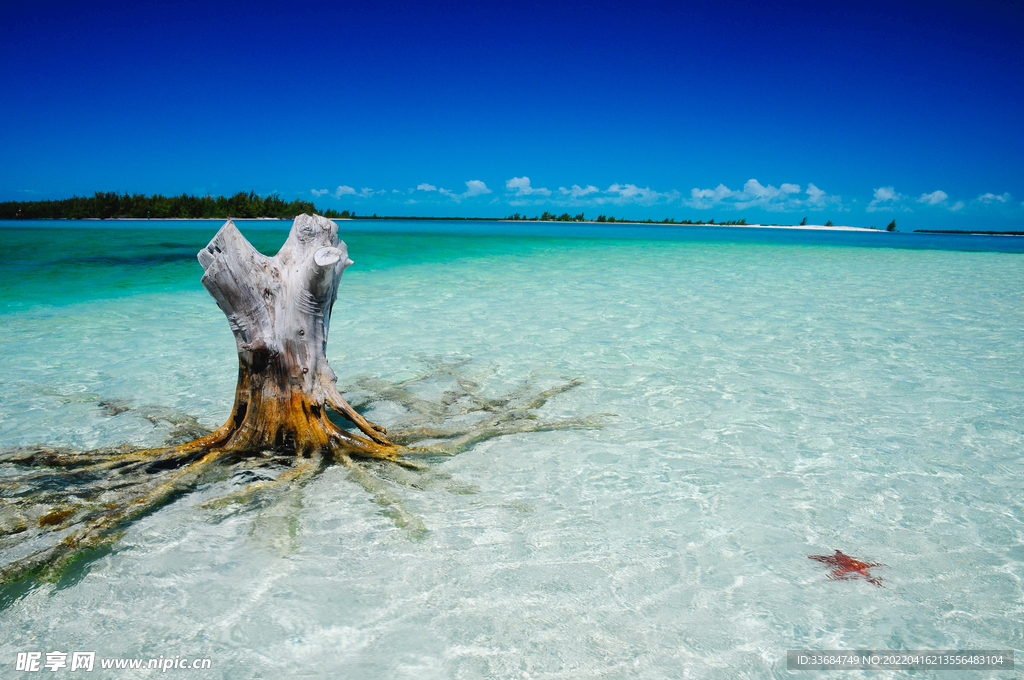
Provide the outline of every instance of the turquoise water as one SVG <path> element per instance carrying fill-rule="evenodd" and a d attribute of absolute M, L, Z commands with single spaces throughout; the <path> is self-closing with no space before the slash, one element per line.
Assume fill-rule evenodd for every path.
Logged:
<path fill-rule="evenodd" d="M 554 398 L 541 411 L 548 418 L 602 415 L 603 428 L 508 435 L 436 464 L 451 485 L 391 490 L 430 530 L 419 541 L 393 522 L 343 468 L 331 468 L 298 494 L 268 509 L 224 516 L 198 506 L 224 489 L 202 489 L 131 526 L 120 545 L 72 586 L 39 586 L 0 612 L 0 665 L 13 664 L 17 651 L 96 650 L 99 657 L 209 656 L 214 668 L 203 677 L 536 678 L 617 677 L 784 677 L 786 649 L 1024 649 L 1024 295 L 1023 239 L 771 230 L 565 227 L 553 237 L 532 232 L 552 224 L 339 222 L 355 266 L 346 270 L 332 320 L 328 356 L 343 385 L 365 376 L 399 380 L 439 361 L 466 361 L 462 371 L 498 394 L 531 379 L 581 378 L 584 385 Z M 154 413 L 183 412 L 214 428 L 227 417 L 237 368 L 228 324 L 200 284 L 196 254 L 221 223 L 0 225 L 0 447 L 45 443 L 80 447 L 161 444 L 170 425 Z M 881 564 L 882 589 L 861 580 L 834 581 L 808 556 L 837 550 Z M 255 247 L 271 254 L 284 241 L 286 224 L 239 222 Z M 379 402 L 368 415 L 387 426 L 395 405 Z"/>

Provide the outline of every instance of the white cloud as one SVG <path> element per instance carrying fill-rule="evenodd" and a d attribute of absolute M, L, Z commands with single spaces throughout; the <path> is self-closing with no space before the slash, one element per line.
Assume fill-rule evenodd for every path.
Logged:
<path fill-rule="evenodd" d="M 881 187 L 874 190 L 874 203 L 896 200 L 902 196 L 895 191 L 894 187 L 890 186 L 891 187 Z"/>
<path fill-rule="evenodd" d="M 833 204 L 841 205 L 841 197 L 837 195 L 830 195 L 817 187 L 813 183 L 809 183 L 806 192 L 808 197 L 805 202 L 807 206 L 812 209 L 817 208 L 821 209 Z"/>
<path fill-rule="evenodd" d="M 597 204 L 612 203 L 618 205 L 623 205 L 627 203 L 635 203 L 643 205 L 652 205 L 661 200 L 669 202 L 679 197 L 679 192 L 673 191 L 663 193 L 653 190 L 649 187 L 641 188 L 633 184 L 623 184 L 614 183 L 602 193 L 607 195 L 594 199 Z"/>
<path fill-rule="evenodd" d="M 466 182 L 467 190 L 465 193 L 466 196 L 474 196 L 491 193 L 491 190 L 487 188 L 484 182 L 479 180 L 471 180 Z"/>
<path fill-rule="evenodd" d="M 744 185 L 743 193 L 753 202 L 760 202 L 770 200 L 779 196 L 782 192 L 771 185 L 765 186 L 761 185 L 756 179 L 750 179 Z"/>
<path fill-rule="evenodd" d="M 998 195 L 990 192 L 982 194 L 971 201 L 958 200 L 950 204 L 948 194 L 940 189 L 931 193 L 924 193 L 916 201 L 931 206 L 942 206 L 953 212 L 958 212 L 970 206 L 989 206 L 1012 205 L 1013 198 L 1008 192 Z M 897 194 L 893 198 L 887 199 L 893 202 L 893 208 L 897 209 L 895 203 L 907 197 Z M 873 207 L 877 202 L 873 201 L 868 211 L 879 209 Z M 878 197 L 878 190 L 876 190 L 876 200 Z M 891 187 L 882 189 L 892 190 Z"/>
<path fill-rule="evenodd" d="M 651 192 L 650 188 L 642 189 L 632 184 L 621 185 L 616 183 L 608 187 L 605 193 L 618 195 L 620 198 L 629 199 L 639 197 L 643 197 L 647 193 Z"/>
<path fill-rule="evenodd" d="M 937 190 L 931 193 L 924 193 L 918 200 L 918 202 L 930 205 L 935 205 L 941 203 L 947 199 L 948 195 L 944 192 L 940 190 Z"/>
<path fill-rule="evenodd" d="M 952 212 L 959 212 L 970 206 L 993 206 L 1010 204 L 1014 198 L 1008 193 L 999 194 L 985 193 L 970 201 L 959 200 L 951 202 L 949 195 L 940 189 L 929 193 L 923 193 L 914 201 L 929 206 L 937 206 L 945 208 Z M 876 188 L 873 199 L 866 208 L 867 212 L 875 212 L 883 210 L 891 212 L 895 211 L 910 212 L 911 210 L 905 203 L 910 200 L 908 196 L 898 193 L 893 186 Z"/>
<path fill-rule="evenodd" d="M 514 177 L 506 181 L 506 190 L 514 190 L 517 197 L 535 194 L 545 196 L 549 196 L 552 192 L 545 188 L 536 188 L 531 186 L 529 177 L 525 176 L 521 177 Z"/>
<path fill-rule="evenodd" d="M 575 184 L 568 188 L 561 186 L 553 197 L 547 198 L 554 193 L 545 188 L 532 187 L 529 182 L 529 177 L 513 177 L 506 182 L 506 189 L 515 191 L 514 195 L 507 200 L 508 204 L 514 206 L 541 205 L 545 204 L 566 207 L 599 206 L 607 204 L 617 205 L 636 204 L 648 206 L 658 203 L 669 203 L 680 198 L 679 191 L 659 192 L 647 187 L 641 188 L 634 184 L 613 184 L 603 191 L 596 186 L 590 184 L 583 186 Z"/>
<path fill-rule="evenodd" d="M 700 209 L 723 207 L 736 209 L 757 208 L 772 211 L 820 210 L 828 207 L 842 209 L 841 196 L 828 194 L 811 183 L 807 184 L 807 189 L 802 199 L 800 185 L 785 182 L 778 188 L 772 185 L 762 185 L 757 179 L 750 179 L 744 185 L 742 190 L 731 190 L 722 183 L 713 189 L 705 189 L 695 188 L 690 191 L 690 199 L 683 202 L 687 206 Z"/>
<path fill-rule="evenodd" d="M 355 195 L 357 192 L 352 187 L 341 185 L 335 191 L 331 192 L 325 189 L 321 190 L 312 190 L 311 193 L 316 196 L 323 196 L 329 194 L 335 198 L 339 198 L 344 195 Z M 364 192 L 368 190 L 364 190 Z"/>
<path fill-rule="evenodd" d="M 1006 203 L 1012 200 L 1012 197 L 1008 192 L 1001 195 L 996 195 L 992 193 L 986 193 L 981 195 L 975 200 L 980 203 L 987 204 L 991 204 L 995 202 Z"/>
<path fill-rule="evenodd" d="M 437 187 L 427 183 L 420 183 L 416 188 L 417 190 L 424 191 L 437 191 Z"/>
<path fill-rule="evenodd" d="M 720 184 L 714 189 L 703 189 L 693 188 L 691 191 L 691 201 L 687 202 L 693 207 L 711 207 L 712 204 L 718 203 L 739 193 L 728 189 L 724 184 Z"/>
<path fill-rule="evenodd" d="M 881 187 L 874 190 L 874 198 L 866 207 L 867 212 L 874 212 L 881 209 L 893 210 L 897 204 L 903 201 L 907 197 L 895 191 L 894 187 L 890 186 L 888 187 Z"/>
<path fill-rule="evenodd" d="M 963 201 L 957 201 L 951 205 L 947 203 L 949 197 L 945 191 L 937 190 L 931 193 L 923 193 L 917 200 L 917 202 L 932 206 L 938 205 L 946 208 L 952 212 L 957 212 L 963 209 L 967 204 Z"/>
<path fill-rule="evenodd" d="M 486 186 L 484 182 L 479 180 L 472 180 L 465 182 L 467 189 L 461 194 L 457 194 L 444 188 L 438 189 L 439 193 L 455 200 L 460 201 L 465 198 L 473 197 L 485 194 L 492 193 Z"/>
<path fill-rule="evenodd" d="M 583 188 L 577 185 L 573 185 L 569 190 L 564 187 L 559 187 L 559 192 L 565 196 L 569 197 L 571 199 L 577 199 L 590 194 L 599 192 L 600 191 L 596 186 L 590 185 Z"/>

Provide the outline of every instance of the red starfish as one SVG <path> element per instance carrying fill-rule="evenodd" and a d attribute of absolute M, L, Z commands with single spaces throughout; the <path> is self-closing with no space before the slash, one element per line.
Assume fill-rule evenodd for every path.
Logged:
<path fill-rule="evenodd" d="M 808 555 L 809 558 L 834 567 L 833 571 L 828 575 L 831 580 L 848 580 L 853 578 L 864 577 L 868 582 L 880 587 L 882 586 L 880 578 L 873 578 L 868 570 L 875 567 L 884 567 L 888 565 L 863 562 L 844 554 L 837 549 L 834 555 Z"/>

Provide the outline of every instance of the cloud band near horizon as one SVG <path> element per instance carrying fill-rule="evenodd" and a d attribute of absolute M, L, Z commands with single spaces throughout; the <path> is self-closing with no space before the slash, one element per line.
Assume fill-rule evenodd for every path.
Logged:
<path fill-rule="evenodd" d="M 817 212 L 827 210 L 848 213 L 859 200 L 855 198 L 844 202 L 842 195 L 828 193 L 811 181 L 804 187 L 797 183 L 764 184 L 753 178 L 746 181 L 740 189 L 734 190 L 722 183 L 713 188 L 693 188 L 685 194 L 677 190 L 660 191 L 630 183 L 613 183 L 603 190 L 592 184 L 559 186 L 557 191 L 533 185 L 529 176 L 513 176 L 505 181 L 504 194 L 492 197 L 489 204 L 504 202 L 513 207 L 579 207 L 631 206 L 651 207 L 659 205 L 684 207 L 700 210 L 714 209 L 732 211 L 756 209 L 772 212 Z M 970 207 L 1003 207 L 1017 210 L 1024 209 L 1024 204 L 1015 204 L 1010 193 L 986 192 L 971 200 L 953 200 L 941 189 L 923 193 L 916 199 L 899 192 L 892 185 L 873 189 L 871 200 L 864 207 L 865 212 L 914 212 L 915 208 L 923 210 L 936 209 L 958 212 Z M 424 181 L 407 191 L 364 188 L 358 191 L 349 185 L 340 185 L 333 191 L 322 189 L 310 191 L 316 197 L 330 196 L 335 199 L 365 199 L 388 194 L 407 203 L 420 203 L 424 198 L 412 198 L 414 194 L 436 195 L 438 200 L 457 203 L 495 193 L 481 180 L 473 179 L 465 182 L 466 189 L 460 193 Z"/>

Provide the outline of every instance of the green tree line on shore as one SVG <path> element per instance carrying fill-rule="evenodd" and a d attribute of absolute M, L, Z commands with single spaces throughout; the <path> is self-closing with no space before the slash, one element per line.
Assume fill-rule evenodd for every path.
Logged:
<path fill-rule="evenodd" d="M 601 214 L 593 221 L 599 223 L 627 223 L 693 225 L 742 226 L 747 224 L 745 219 L 717 222 L 712 218 L 708 220 L 677 220 L 673 218 L 666 218 L 659 221 L 648 218 L 644 220 L 633 220 L 626 218 L 616 218 L 612 216 L 608 216 Z M 560 217 L 546 211 L 541 215 L 530 218 L 517 212 L 505 218 L 506 220 L 519 221 L 570 221 L 579 222 L 586 221 L 583 212 L 573 217 L 564 212 Z"/>
<path fill-rule="evenodd" d="M 606 222 L 610 223 L 621 222 L 633 222 L 657 224 L 701 225 L 734 226 L 746 226 L 746 219 L 716 222 L 712 217 L 708 220 L 677 220 L 674 218 L 666 218 L 660 221 L 656 221 L 649 218 L 645 220 L 630 220 L 621 218 L 617 219 L 613 216 L 599 215 L 595 222 L 601 223 Z"/>
<path fill-rule="evenodd" d="M 157 194 L 150 195 L 109 192 L 96 192 L 92 197 L 79 197 L 57 200 L 0 202 L 0 219 L 45 219 L 178 218 L 191 219 L 214 218 L 270 218 L 291 219 L 302 213 L 318 213 L 330 218 L 355 216 L 346 211 L 318 210 L 312 202 L 296 199 L 288 203 L 275 193 L 264 198 L 253 192 L 240 192 L 230 197 L 219 196 L 215 198 L 209 195 L 201 197 L 185 194 L 169 197 Z"/>

